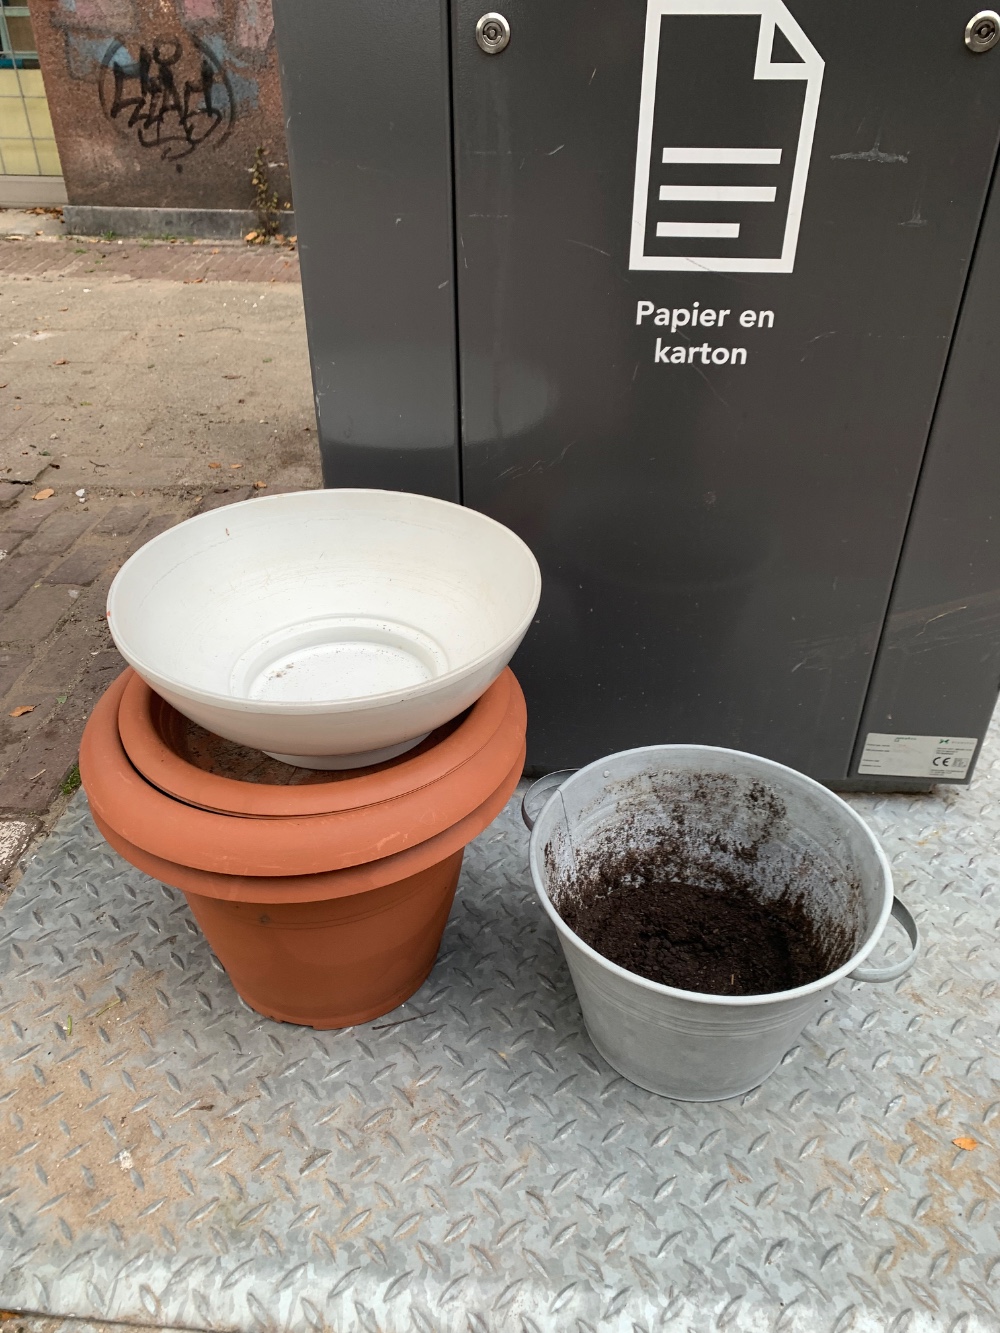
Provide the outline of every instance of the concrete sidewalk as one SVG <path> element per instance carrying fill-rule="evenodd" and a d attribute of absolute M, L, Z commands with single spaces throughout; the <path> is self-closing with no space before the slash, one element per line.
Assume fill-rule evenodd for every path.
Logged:
<path fill-rule="evenodd" d="M 296 254 L 289 248 L 155 242 L 100 243 L 61 237 L 51 217 L 19 216 L 39 225 L 40 236 L 0 230 L 0 883 L 12 882 L 28 845 L 61 809 L 74 786 L 76 753 L 81 729 L 97 696 L 122 665 L 107 633 L 103 603 L 114 572 L 133 549 L 169 525 L 206 508 L 280 490 L 319 486 L 320 474 Z"/>

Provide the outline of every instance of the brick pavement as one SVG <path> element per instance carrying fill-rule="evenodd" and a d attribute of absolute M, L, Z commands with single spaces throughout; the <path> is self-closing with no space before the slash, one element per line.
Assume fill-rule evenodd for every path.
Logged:
<path fill-rule="evenodd" d="M 25 542 L 13 544 L 0 564 L 0 590 L 7 605 L 0 623 L 0 811 L 34 827 L 47 813 L 75 762 L 81 729 L 98 695 L 124 666 L 111 641 L 105 618 L 105 601 L 110 582 L 128 554 L 159 531 L 202 507 L 197 496 L 170 496 L 175 508 L 142 522 L 149 509 L 144 505 L 123 505 L 114 497 L 94 497 L 78 508 L 69 508 L 72 497 L 34 501 L 27 487 L 21 497 L 0 512 L 0 520 L 17 538 L 27 521 L 38 525 Z"/>
<path fill-rule="evenodd" d="M 298 255 L 294 248 L 274 245 L 251 247 L 241 242 L 230 242 L 96 241 L 91 238 L 59 237 L 30 239 L 8 236 L 0 238 L 0 273 L 18 277 L 85 277 L 177 280 L 187 284 L 224 281 L 255 283 L 269 282 L 298 283 L 300 279 Z"/>
<path fill-rule="evenodd" d="M 91 359 L 26 338 L 0 354 L 0 381 L 7 390 L 0 486 L 0 894 L 13 883 L 32 841 L 42 835 L 70 797 L 81 732 L 95 700 L 123 666 L 108 634 L 104 602 L 115 572 L 133 551 L 167 527 L 196 512 L 263 494 L 320 483 L 300 302 L 283 302 L 278 325 L 267 325 L 264 366 L 258 357 L 262 283 L 297 283 L 298 257 L 288 248 L 253 249 L 234 243 L 97 243 L 58 238 L 16 241 L 0 236 L 0 293 L 17 312 L 24 308 L 24 282 L 38 278 L 39 300 L 77 314 L 82 338 L 92 326 L 95 352 Z M 144 379 L 141 428 L 117 411 L 146 358 L 121 361 L 117 343 L 100 341 L 108 324 L 133 328 L 155 306 L 155 337 L 189 339 L 192 351 L 174 379 Z M 54 421 L 49 397 L 57 391 L 67 403 L 89 398 L 94 418 L 78 419 L 69 435 L 69 407 Z M 226 431 L 243 444 L 247 483 L 223 475 L 233 449 Z M 190 407 L 192 425 L 175 430 L 176 441 L 158 457 L 154 445 L 180 417 L 177 403 Z M 216 307 L 224 313 L 231 358 L 220 365 L 210 355 L 218 340 Z M 232 404 L 220 399 L 219 383 L 237 381 Z M 253 409 L 254 389 L 268 401 L 270 410 Z M 200 284 L 229 284 L 199 298 Z M 280 384 L 286 393 L 281 402 L 266 383 Z M 260 492 L 248 482 L 264 475 L 268 483 Z M 35 501 L 34 494 L 52 488 L 52 497 Z M 195 299 L 202 323 L 191 315 Z M 261 385 L 263 370 L 275 379 Z M 17 436 L 4 433 L 16 421 Z"/>

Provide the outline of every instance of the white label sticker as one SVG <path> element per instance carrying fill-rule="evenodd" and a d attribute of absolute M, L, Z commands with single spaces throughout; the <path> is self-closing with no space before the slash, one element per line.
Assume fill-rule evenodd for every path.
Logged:
<path fill-rule="evenodd" d="M 978 745 L 978 738 L 876 733 L 868 733 L 858 770 L 859 774 L 945 779 L 961 779 L 965 777 Z"/>

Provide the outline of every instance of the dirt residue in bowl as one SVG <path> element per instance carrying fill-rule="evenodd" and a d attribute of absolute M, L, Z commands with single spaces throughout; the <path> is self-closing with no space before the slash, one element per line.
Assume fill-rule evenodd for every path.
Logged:
<path fill-rule="evenodd" d="M 194 767 L 211 774 L 257 784 L 284 786 L 330 785 L 348 781 L 379 771 L 384 771 L 415 758 L 426 752 L 457 729 L 469 714 L 467 710 L 435 731 L 423 742 L 393 759 L 374 765 L 343 770 L 314 770 L 287 764 L 256 750 L 217 736 L 179 714 L 171 719 L 174 729 L 172 738 L 176 752 Z"/>

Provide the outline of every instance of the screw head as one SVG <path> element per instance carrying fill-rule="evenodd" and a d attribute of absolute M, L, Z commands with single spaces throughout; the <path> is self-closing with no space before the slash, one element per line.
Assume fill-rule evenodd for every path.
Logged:
<path fill-rule="evenodd" d="M 992 10 L 984 10 L 976 13 L 969 21 L 965 29 L 964 40 L 968 49 L 974 53 L 983 53 L 993 48 L 1000 40 L 1000 14 Z"/>
<path fill-rule="evenodd" d="M 504 16 L 496 12 L 490 12 L 483 15 L 479 20 L 476 26 L 476 41 L 482 51 L 487 54 L 497 54 L 504 50 L 510 41 L 510 27 Z"/>

